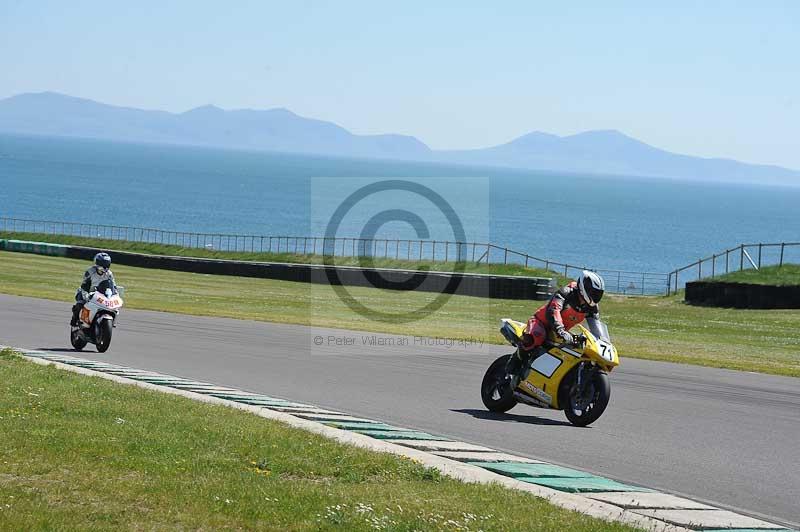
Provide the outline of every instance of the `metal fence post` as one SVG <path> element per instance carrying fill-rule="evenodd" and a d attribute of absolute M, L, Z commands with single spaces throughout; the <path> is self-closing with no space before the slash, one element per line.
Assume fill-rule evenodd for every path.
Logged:
<path fill-rule="evenodd" d="M 713 255 L 712 253 L 712 268 L 711 277 L 714 278 L 715 276 L 715 263 L 716 255 Z"/>
<path fill-rule="evenodd" d="M 758 267 L 760 270 L 762 263 L 762 248 L 763 244 L 761 243 L 759 243 L 758 254 Z"/>
<path fill-rule="evenodd" d="M 743 270 L 744 249 L 744 244 L 741 244 L 740 247 L 740 271 Z"/>
<path fill-rule="evenodd" d="M 783 262 L 784 254 L 785 243 L 781 243 L 781 249 L 780 256 L 779 267 L 782 267 Z"/>

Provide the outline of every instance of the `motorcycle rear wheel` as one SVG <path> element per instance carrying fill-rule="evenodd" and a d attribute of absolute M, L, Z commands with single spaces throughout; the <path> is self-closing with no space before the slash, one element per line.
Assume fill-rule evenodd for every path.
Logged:
<path fill-rule="evenodd" d="M 481 397 L 484 404 L 489 411 L 500 413 L 506 412 L 513 408 L 518 403 L 509 384 L 505 379 L 506 375 L 506 367 L 510 358 L 513 355 L 504 355 L 495 360 L 487 370 L 483 378 L 481 386 Z"/>
<path fill-rule="evenodd" d="M 77 331 L 73 332 L 70 328 L 70 342 L 72 346 L 75 350 L 80 351 L 85 347 L 87 343 L 85 339 L 81 337 Z"/>
<path fill-rule="evenodd" d="M 98 352 L 102 353 L 106 352 L 110 345 L 112 336 L 113 326 L 112 321 L 108 319 L 103 319 L 97 327 L 97 337 L 96 348 Z"/>
<path fill-rule="evenodd" d="M 610 382 L 606 373 L 599 371 L 591 373 L 590 380 L 585 384 L 584 393 L 582 397 L 574 381 L 570 383 L 564 407 L 566 417 L 575 426 L 584 427 L 594 422 L 602 415 L 608 404 L 610 397 Z"/>

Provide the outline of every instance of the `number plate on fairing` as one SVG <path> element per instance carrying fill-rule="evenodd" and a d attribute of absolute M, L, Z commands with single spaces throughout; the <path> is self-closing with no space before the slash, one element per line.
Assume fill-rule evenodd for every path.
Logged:
<path fill-rule="evenodd" d="M 614 348 L 611 344 L 598 340 L 597 343 L 599 351 L 600 356 L 604 359 L 613 362 L 614 360 Z"/>

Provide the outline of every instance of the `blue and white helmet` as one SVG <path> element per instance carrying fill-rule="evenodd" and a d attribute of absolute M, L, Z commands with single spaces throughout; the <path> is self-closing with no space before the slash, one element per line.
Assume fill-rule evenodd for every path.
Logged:
<path fill-rule="evenodd" d="M 586 303 L 593 307 L 597 305 L 602 298 L 605 288 L 603 278 L 595 272 L 583 270 L 577 282 L 581 294 Z"/>
<path fill-rule="evenodd" d="M 104 252 L 102 252 L 95 255 L 94 260 L 95 265 L 100 269 L 101 267 L 105 271 L 109 269 L 111 264 L 111 258 L 109 254 Z"/>

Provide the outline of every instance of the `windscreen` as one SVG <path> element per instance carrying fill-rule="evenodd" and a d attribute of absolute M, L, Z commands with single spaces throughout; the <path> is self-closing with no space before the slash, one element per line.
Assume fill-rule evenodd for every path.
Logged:
<path fill-rule="evenodd" d="M 586 324 L 587 328 L 596 338 L 610 343 L 611 341 L 606 324 L 598 319 L 594 318 L 586 318 Z"/>
<path fill-rule="evenodd" d="M 117 294 L 117 290 L 113 283 L 109 280 L 104 280 L 99 283 L 97 287 L 97 291 L 108 296 Z"/>

